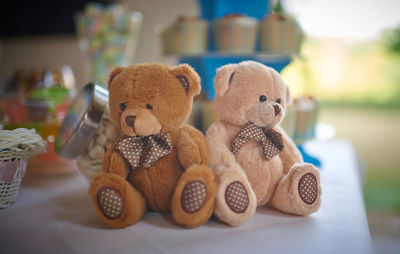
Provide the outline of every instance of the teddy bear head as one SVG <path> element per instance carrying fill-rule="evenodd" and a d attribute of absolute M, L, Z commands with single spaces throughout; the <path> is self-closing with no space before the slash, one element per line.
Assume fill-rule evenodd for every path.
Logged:
<path fill-rule="evenodd" d="M 128 67 L 117 67 L 111 72 L 108 86 L 109 92 L 109 104 L 111 116 L 114 122 L 120 129 L 124 135 L 131 136 L 146 136 L 168 132 L 177 129 L 182 126 L 187 119 L 191 111 L 193 102 L 193 97 L 200 93 L 200 79 L 197 73 L 189 66 L 185 64 L 173 67 L 159 63 L 145 63 L 132 65 Z"/>
<path fill-rule="evenodd" d="M 259 127 L 272 128 L 281 122 L 285 114 L 287 106 L 291 103 L 291 96 L 288 88 L 284 83 L 278 73 L 273 69 L 257 62 L 251 61 L 244 61 L 238 64 L 230 64 L 223 66 L 217 70 L 214 84 L 216 95 L 216 107 L 221 120 L 225 121 L 237 126 L 243 126 L 249 123 L 253 123 Z"/>

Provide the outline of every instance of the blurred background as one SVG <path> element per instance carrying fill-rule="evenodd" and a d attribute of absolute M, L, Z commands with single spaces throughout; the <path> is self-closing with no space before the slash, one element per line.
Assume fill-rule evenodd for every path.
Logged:
<path fill-rule="evenodd" d="M 290 64 L 282 70 L 282 77 L 291 88 L 295 95 L 313 96 L 319 100 L 321 106 L 319 120 L 334 127 L 336 131 L 336 137 L 347 139 L 354 145 L 365 168 L 365 173 L 363 181 L 365 202 L 371 233 L 378 253 L 400 253 L 400 155 L 399 151 L 400 141 L 400 50 L 400 0 L 286 0 L 282 2 L 283 8 L 295 18 L 306 35 L 299 55 L 294 56 Z M 55 4 L 54 1 L 6 1 L 3 7 L 5 11 L 0 18 L 0 83 L 3 90 L 17 69 L 31 70 L 37 68 L 55 69 L 67 64 L 73 69 L 76 87 L 81 87 L 90 80 L 85 63 L 85 59 L 81 51 L 83 45 L 78 43 L 74 21 L 74 13 L 79 10 L 83 10 L 88 1 L 68 1 Z M 142 16 L 141 26 L 132 63 L 157 61 L 169 64 L 177 64 L 178 57 L 163 55 L 160 37 L 160 29 L 164 26 L 173 23 L 180 15 L 197 16 L 199 12 L 196 0 L 171 0 L 167 2 L 160 0 L 121 0 L 121 5 L 127 9 L 140 12 Z"/>
<path fill-rule="evenodd" d="M 304 57 L 294 60 L 283 72 L 283 78 L 299 93 L 313 94 L 319 98 L 322 103 L 320 120 L 335 127 L 336 136 L 350 140 L 357 150 L 366 169 L 364 181 L 364 196 L 371 233 L 378 253 L 400 253 L 400 155 L 399 151 L 400 139 L 399 134 L 400 124 L 400 17 L 397 12 L 400 8 L 400 1 L 353 0 L 349 1 L 342 0 L 334 1 L 291 0 L 283 3 L 294 13 L 308 36 L 300 54 Z"/>

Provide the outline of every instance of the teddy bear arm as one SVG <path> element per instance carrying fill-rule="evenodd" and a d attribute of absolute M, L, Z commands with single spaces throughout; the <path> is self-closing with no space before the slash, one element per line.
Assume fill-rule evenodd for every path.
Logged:
<path fill-rule="evenodd" d="M 202 133 L 191 126 L 185 125 L 180 131 L 179 136 L 177 142 L 177 149 L 179 161 L 185 169 L 189 167 L 194 164 L 208 165 L 210 157 L 210 151 L 207 143 Z"/>
<path fill-rule="evenodd" d="M 290 169 L 293 165 L 297 163 L 298 164 L 303 163 L 303 159 L 301 154 L 295 143 L 292 140 L 282 128 L 279 128 L 278 131 L 283 135 L 284 143 L 284 149 L 279 155 L 281 159 L 283 166 L 284 173 L 287 174 Z"/>
<path fill-rule="evenodd" d="M 119 153 L 112 148 L 108 150 L 104 156 L 103 161 L 103 172 L 116 174 L 124 178 L 126 178 L 129 173 L 129 167 L 126 162 Z"/>
<path fill-rule="evenodd" d="M 227 168 L 234 168 L 241 169 L 240 165 L 236 161 L 235 157 L 229 148 L 228 143 L 227 130 L 221 122 L 213 123 L 206 133 L 206 140 L 209 145 L 211 154 L 210 164 L 213 169 L 218 171 L 220 171 L 216 169 Z"/>

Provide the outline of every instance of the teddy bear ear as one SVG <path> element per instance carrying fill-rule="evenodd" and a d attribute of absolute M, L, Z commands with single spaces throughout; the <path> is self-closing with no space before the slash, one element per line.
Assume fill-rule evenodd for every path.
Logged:
<path fill-rule="evenodd" d="M 230 82 L 238 65 L 236 64 L 229 64 L 221 67 L 217 70 L 217 72 L 216 76 L 214 80 L 214 87 L 216 94 L 217 97 L 220 97 L 224 95 L 228 89 L 230 84 Z"/>
<path fill-rule="evenodd" d="M 111 86 L 112 80 L 120 73 L 126 68 L 119 66 L 118 66 L 110 73 L 109 77 L 108 86 L 109 89 Z"/>
<path fill-rule="evenodd" d="M 187 64 L 182 64 L 172 68 L 171 72 L 179 81 L 189 96 L 195 96 L 199 94 L 201 89 L 200 80 L 200 78 L 196 71 L 190 66 Z"/>
<path fill-rule="evenodd" d="M 291 105 L 293 102 L 293 98 L 291 94 L 290 90 L 288 86 L 286 86 L 286 99 L 287 105 Z"/>

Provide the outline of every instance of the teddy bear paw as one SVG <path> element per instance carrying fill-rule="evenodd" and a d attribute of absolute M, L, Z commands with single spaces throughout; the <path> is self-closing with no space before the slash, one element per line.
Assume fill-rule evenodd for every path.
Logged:
<path fill-rule="evenodd" d="M 292 185 L 293 196 L 292 205 L 295 209 L 299 211 L 299 214 L 309 214 L 315 212 L 319 208 L 321 201 L 321 196 L 320 177 L 319 170 L 311 164 L 307 163 L 303 163 L 305 164 L 296 165 L 289 171 L 288 178 L 290 178 L 293 183 L 297 182 L 297 186 Z"/>
<path fill-rule="evenodd" d="M 218 176 L 218 189 L 216 199 L 216 205 L 215 214 L 220 220 L 230 225 L 235 226 L 240 224 L 250 219 L 255 212 L 257 204 L 256 196 L 244 174 L 238 170 L 226 168 L 222 170 L 224 173 Z"/>
<path fill-rule="evenodd" d="M 303 202 L 307 204 L 307 205 L 311 205 L 317 200 L 318 196 L 318 186 L 317 177 L 312 173 L 305 173 L 307 174 L 303 175 L 299 181 L 298 185 L 298 189 L 299 195 Z"/>
<path fill-rule="evenodd" d="M 321 196 L 320 177 L 319 170 L 311 164 L 305 163 L 303 164 L 297 164 L 292 167 L 287 174 L 278 185 L 270 203 L 270 205 L 282 211 L 289 213 L 300 215 L 305 215 L 313 213 L 319 209 L 321 201 Z"/>
<path fill-rule="evenodd" d="M 244 213 L 247 209 L 249 205 L 249 196 L 247 191 L 244 185 L 239 181 L 234 181 L 228 185 L 225 191 L 225 201 L 231 210 L 236 213 Z"/>
<path fill-rule="evenodd" d="M 97 194 L 97 200 L 98 206 L 101 211 L 106 218 L 111 219 L 116 219 L 120 217 L 123 213 L 125 205 L 124 199 L 122 197 L 120 193 L 117 189 L 113 187 L 105 186 L 100 189 Z"/>
<path fill-rule="evenodd" d="M 201 181 L 197 180 L 189 182 L 186 186 L 185 186 L 182 194 L 182 198 L 181 205 L 184 211 L 188 213 L 192 213 L 196 212 L 201 209 L 204 205 L 207 198 L 207 190 L 206 185 Z"/>
<path fill-rule="evenodd" d="M 209 167 L 202 165 L 191 165 L 181 177 L 177 184 L 172 201 L 172 216 L 177 223 L 186 227 L 187 228 L 195 228 L 205 223 L 211 216 L 214 209 L 216 189 L 217 189 L 214 175 Z"/>
<path fill-rule="evenodd" d="M 93 179 L 89 189 L 89 192 L 92 197 L 96 213 L 105 224 L 112 228 L 122 228 L 134 224 L 139 221 L 142 217 L 146 208 L 146 203 L 141 193 L 137 190 L 121 176 L 107 173 L 101 173 Z"/>

